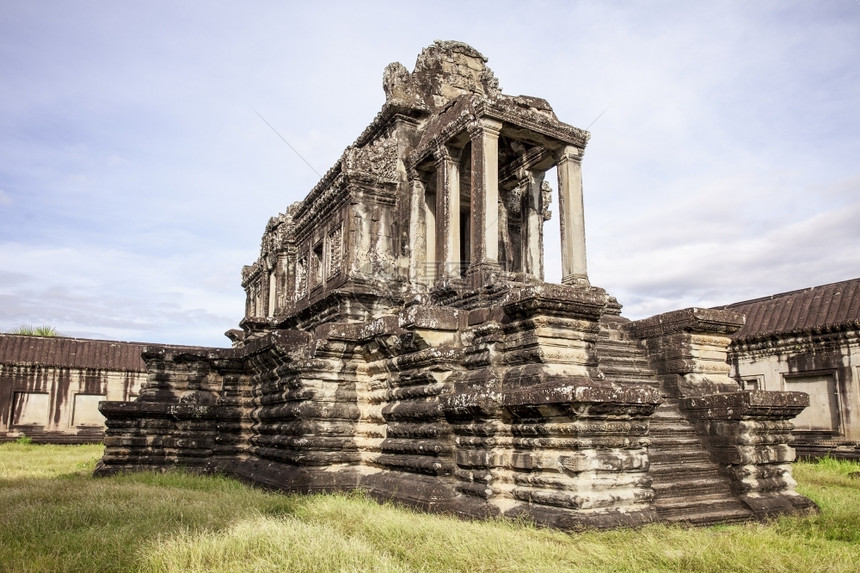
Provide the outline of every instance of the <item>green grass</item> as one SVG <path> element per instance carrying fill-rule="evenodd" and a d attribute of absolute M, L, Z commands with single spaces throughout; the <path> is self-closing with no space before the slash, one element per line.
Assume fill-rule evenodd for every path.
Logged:
<path fill-rule="evenodd" d="M 33 326 L 28 324 L 24 324 L 10 330 L 10 334 L 33 336 L 54 337 L 59 336 L 59 334 L 55 327 L 48 325 Z"/>
<path fill-rule="evenodd" d="M 860 480 L 848 475 L 860 470 L 860 464 L 828 460 L 815 464 L 799 463 L 794 470 L 802 491 L 822 507 L 821 515 L 778 519 L 773 522 L 694 529 L 657 525 L 637 529 L 571 534 L 502 521 L 471 522 L 374 503 L 360 494 L 321 496 L 281 495 L 254 489 L 224 477 L 199 477 L 180 472 L 134 474 L 96 479 L 90 474 L 101 453 L 101 446 L 58 446 L 11 443 L 0 444 L 0 571 L 429 571 L 509 572 L 518 571 L 769 571 L 857 571 L 860 560 Z"/>

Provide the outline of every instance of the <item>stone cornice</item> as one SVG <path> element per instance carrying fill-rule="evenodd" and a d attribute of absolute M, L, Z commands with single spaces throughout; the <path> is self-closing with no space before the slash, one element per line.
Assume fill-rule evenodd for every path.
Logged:
<path fill-rule="evenodd" d="M 590 133 L 533 111 L 515 106 L 510 103 L 514 99 L 507 96 L 495 99 L 461 96 L 431 120 L 425 128 L 425 132 L 416 148 L 408 157 L 406 163 L 408 167 L 413 167 L 425 161 L 440 145 L 444 145 L 469 128 L 476 120 L 487 119 L 502 122 L 502 132 L 506 125 L 524 129 L 536 133 L 556 142 L 560 146 L 573 146 L 580 149 L 580 157 L 590 137 Z"/>
<path fill-rule="evenodd" d="M 729 350 L 730 354 L 739 357 L 743 355 L 757 355 L 761 356 L 775 354 L 779 355 L 803 353 L 814 351 L 826 351 L 833 350 L 846 346 L 856 346 L 860 349 L 860 328 L 847 326 L 843 328 L 822 332 L 802 332 L 796 333 L 774 334 L 746 339 L 736 339 L 732 341 Z"/>
<path fill-rule="evenodd" d="M 134 402 L 104 401 L 99 403 L 99 410 L 104 415 L 112 420 L 137 419 L 144 415 L 148 418 L 155 419 L 184 420 L 213 420 L 236 419 L 241 418 L 240 410 L 229 406 L 213 405 L 180 404 L 138 401 Z"/>
<path fill-rule="evenodd" d="M 499 134 L 504 124 L 500 121 L 495 120 L 484 117 L 478 117 L 467 124 L 467 130 L 473 140 L 486 134 L 497 137 Z"/>
<path fill-rule="evenodd" d="M 393 204 L 395 200 L 395 191 L 396 181 L 390 181 L 380 180 L 372 174 L 360 172 L 343 174 L 335 180 L 330 187 L 324 190 L 309 207 L 293 218 L 294 239 L 297 244 L 302 241 L 317 228 L 317 224 L 329 217 L 331 213 L 341 208 L 349 199 L 355 191 L 361 191 L 366 194 L 370 191 L 378 202 Z"/>
<path fill-rule="evenodd" d="M 379 137 L 390 124 L 398 119 L 417 126 L 421 117 L 426 116 L 427 112 L 406 106 L 386 103 L 371 123 L 359 136 L 352 145 L 347 148 L 342 155 L 311 190 L 302 202 L 297 207 L 294 216 L 297 220 L 316 202 L 318 197 L 324 193 L 326 188 L 330 187 L 338 175 L 342 173 L 344 161 L 349 150 L 365 146 L 374 139 Z"/>
<path fill-rule="evenodd" d="M 643 386 L 624 388 L 614 388 L 606 386 L 595 386 L 588 377 L 570 376 L 568 385 L 555 382 L 518 390 L 502 392 L 486 391 L 482 392 L 447 394 L 442 397 L 441 404 L 446 416 L 453 418 L 478 415 L 492 417 L 504 408 L 527 417 L 535 417 L 534 408 L 553 406 L 561 408 L 565 413 L 579 417 L 587 417 L 591 408 L 603 415 L 610 414 L 628 416 L 650 416 L 663 401 L 658 390 Z"/>
<path fill-rule="evenodd" d="M 473 101 L 473 109 L 476 117 L 489 117 L 506 123 L 525 128 L 563 143 L 581 148 L 586 146 L 590 137 L 590 133 L 586 131 L 547 117 L 542 116 L 525 108 L 514 107 L 502 99 L 491 100 L 487 99 L 481 99 L 476 102 Z"/>
<path fill-rule="evenodd" d="M 744 325 L 744 316 L 736 312 L 721 310 L 698 308 L 689 308 L 665 313 L 631 323 L 632 329 L 637 338 L 650 338 L 683 332 L 706 334 L 720 334 L 729 335 L 739 330 Z"/>
<path fill-rule="evenodd" d="M 520 180 L 524 171 L 530 170 L 535 166 L 545 162 L 550 157 L 550 152 L 540 147 L 534 147 L 525 153 L 524 155 L 500 169 L 499 178 L 500 182 L 506 181 L 510 179 Z"/>
<path fill-rule="evenodd" d="M 303 209 L 298 209 L 293 219 L 293 226 L 294 240 L 298 243 L 304 240 L 315 229 L 317 224 L 326 218 L 330 213 L 343 205 L 348 198 L 350 191 L 346 176 L 340 174 L 326 188 L 320 189 L 318 194 L 311 202 L 309 197 L 302 205 Z"/>
<path fill-rule="evenodd" d="M 714 394 L 698 397 L 683 398 L 679 403 L 683 410 L 696 412 L 696 416 L 700 418 L 720 420 L 731 419 L 761 418 L 772 419 L 790 419 L 796 416 L 809 405 L 809 395 L 803 392 L 745 391 L 739 392 Z"/>
<path fill-rule="evenodd" d="M 826 337 L 832 335 L 839 336 L 847 334 L 853 334 L 855 338 L 860 334 L 860 320 L 846 320 L 848 321 L 836 322 L 806 330 L 800 329 L 781 331 L 766 332 L 744 337 L 737 337 L 733 339 L 733 345 L 747 345 L 754 346 L 762 344 L 767 345 L 785 340 L 796 339 L 810 339 L 818 337 Z"/>
<path fill-rule="evenodd" d="M 582 161 L 583 155 L 583 149 L 573 146 L 566 146 L 559 149 L 554 155 L 558 164 L 560 165 L 568 161 L 573 161 L 579 163 Z"/>

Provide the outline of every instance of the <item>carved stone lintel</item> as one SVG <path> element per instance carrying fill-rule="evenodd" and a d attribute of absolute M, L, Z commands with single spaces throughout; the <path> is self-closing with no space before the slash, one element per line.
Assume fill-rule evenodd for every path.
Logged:
<path fill-rule="evenodd" d="M 397 143 L 392 138 L 375 140 L 362 147 L 351 147 L 346 150 L 344 156 L 344 173 L 348 175 L 369 177 L 371 179 L 383 182 L 394 182 L 398 181 L 397 166 Z"/>

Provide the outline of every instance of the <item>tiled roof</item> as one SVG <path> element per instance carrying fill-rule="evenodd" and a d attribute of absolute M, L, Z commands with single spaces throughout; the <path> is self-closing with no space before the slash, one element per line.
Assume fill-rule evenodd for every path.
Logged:
<path fill-rule="evenodd" d="M 747 323 L 734 335 L 734 339 L 750 339 L 777 334 L 827 331 L 848 328 L 860 328 L 860 278 L 773 295 L 753 300 L 735 303 L 720 308 L 728 309 L 745 314 Z"/>
<path fill-rule="evenodd" d="M 146 345 L 142 343 L 81 339 L 62 337 L 46 337 L 0 334 L 0 363 L 5 364 L 52 366 L 57 367 L 83 368 L 141 372 L 145 372 L 145 365 L 141 357 L 141 352 Z"/>

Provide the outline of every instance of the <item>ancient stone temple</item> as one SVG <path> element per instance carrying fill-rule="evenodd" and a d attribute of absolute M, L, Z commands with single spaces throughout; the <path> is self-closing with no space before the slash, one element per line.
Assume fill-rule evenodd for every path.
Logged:
<path fill-rule="evenodd" d="M 225 472 L 258 484 L 294 491 L 366 490 L 375 497 L 470 517 L 515 516 L 560 528 L 629 526 L 653 521 L 724 522 L 809 510 L 814 504 L 794 491 L 790 420 L 807 406 L 805 393 L 744 391 L 729 376 L 726 354 L 731 334 L 743 325 L 743 316 L 729 311 L 686 309 L 635 322 L 620 317 L 620 305 L 602 289 L 588 283 L 580 164 L 590 134 L 558 120 L 549 104 L 540 98 L 504 95 L 481 53 L 460 42 L 437 42 L 421 53 L 411 74 L 402 64 L 389 64 L 382 77 L 386 100 L 379 114 L 307 196 L 267 223 L 258 260 L 242 270 L 248 305 L 239 330 L 229 332 L 232 349 L 149 347 L 143 353 L 149 375 L 136 402 L 102 402 L 107 422 L 106 451 L 97 473 L 181 466 Z M 556 203 L 561 230 L 562 285 L 543 282 L 543 225 Z M 548 182 L 544 174 L 554 167 L 558 181 Z"/>

